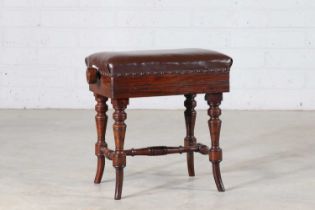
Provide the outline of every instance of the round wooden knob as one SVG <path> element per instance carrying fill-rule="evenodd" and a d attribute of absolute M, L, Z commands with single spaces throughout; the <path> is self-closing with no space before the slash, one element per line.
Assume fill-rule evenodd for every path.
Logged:
<path fill-rule="evenodd" d="M 96 83 L 96 82 L 98 78 L 98 73 L 97 69 L 93 68 L 87 68 L 86 73 L 87 82 L 90 84 L 92 84 Z"/>

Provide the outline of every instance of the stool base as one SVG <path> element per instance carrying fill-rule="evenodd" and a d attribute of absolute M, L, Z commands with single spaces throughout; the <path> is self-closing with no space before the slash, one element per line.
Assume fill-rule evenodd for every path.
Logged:
<path fill-rule="evenodd" d="M 222 151 L 219 145 L 220 131 L 222 121 L 218 118 L 221 114 L 221 110 L 219 106 L 222 100 L 222 93 L 210 93 L 205 95 L 205 99 L 209 105 L 208 114 L 210 118 L 208 122 L 211 140 L 211 147 L 198 143 L 194 135 L 194 129 L 196 117 L 196 111 L 193 109 L 196 107 L 195 94 L 186 94 L 185 107 L 186 136 L 184 140 L 184 146 L 171 147 L 165 146 L 155 146 L 144 148 L 128 149 L 124 149 L 124 140 L 127 126 L 125 122 L 127 115 L 125 111 L 129 102 L 129 99 L 111 99 L 114 110 L 113 116 L 114 122 L 113 127 L 115 142 L 115 150 L 109 149 L 105 140 L 106 127 L 107 123 L 107 117 L 106 113 L 108 109 L 106 103 L 109 98 L 96 94 L 95 93 L 96 104 L 95 109 L 97 113 L 95 119 L 96 119 L 97 135 L 98 139 L 95 148 L 95 153 L 98 159 L 97 166 L 97 170 L 94 183 L 100 183 L 103 175 L 105 159 L 112 160 L 112 164 L 116 171 L 116 180 L 115 199 L 117 200 L 121 199 L 124 172 L 124 168 L 126 165 L 126 156 L 155 156 L 173 154 L 180 153 L 178 154 L 187 153 L 187 166 L 189 176 L 195 176 L 194 165 L 194 153 L 197 152 L 203 155 L 209 155 L 209 159 L 212 163 L 213 175 L 218 191 L 222 192 L 224 191 L 224 187 L 221 176 L 220 167 L 220 163 L 222 160 Z"/>

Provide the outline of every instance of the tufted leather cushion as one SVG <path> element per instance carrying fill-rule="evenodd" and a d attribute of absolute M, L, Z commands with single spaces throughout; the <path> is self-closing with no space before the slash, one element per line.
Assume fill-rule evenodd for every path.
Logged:
<path fill-rule="evenodd" d="M 93 54 L 87 57 L 85 61 L 88 67 L 97 68 L 101 75 L 113 77 L 132 76 L 154 75 L 173 74 L 207 73 L 210 72 L 228 72 L 232 64 L 232 59 L 228 56 L 214 51 L 202 49 L 180 49 L 178 50 L 161 50 L 139 51 L 113 52 L 102 52 Z"/>

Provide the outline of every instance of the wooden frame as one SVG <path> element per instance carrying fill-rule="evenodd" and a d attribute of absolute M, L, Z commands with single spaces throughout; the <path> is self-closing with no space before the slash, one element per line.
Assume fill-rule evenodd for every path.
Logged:
<path fill-rule="evenodd" d="M 182 95 L 192 93 L 206 93 L 229 92 L 229 72 L 212 72 L 210 73 L 200 73 L 180 75 L 155 75 L 128 77 L 112 77 L 102 76 L 89 86 L 91 91 L 98 94 L 113 99 L 128 98 L 141 97 L 175 95 Z"/>
<path fill-rule="evenodd" d="M 229 71 L 221 71 L 202 72 L 186 74 L 170 74 L 114 77 L 101 75 L 96 69 L 89 67 L 87 70 L 87 78 L 90 90 L 95 94 L 96 104 L 95 109 L 97 113 L 95 118 L 96 122 L 98 140 L 95 146 L 95 153 L 97 157 L 97 170 L 94 182 L 97 184 L 101 182 L 103 174 L 105 162 L 105 158 L 111 160 L 116 172 L 116 177 L 115 200 L 121 199 L 123 182 L 124 169 L 126 165 L 126 157 L 130 156 L 145 155 L 149 156 L 164 155 L 178 153 L 187 153 L 188 176 L 195 176 L 194 165 L 194 153 L 197 152 L 205 155 L 209 155 L 209 159 L 212 163 L 213 173 L 214 178 L 218 191 L 224 191 L 224 187 L 221 176 L 220 167 L 220 163 L 222 160 L 222 151 L 219 145 L 221 122 L 219 118 L 221 111 L 219 107 L 222 100 L 222 92 L 229 92 Z M 186 128 L 186 136 L 184 139 L 184 146 L 173 147 L 159 146 L 136 149 L 124 149 L 124 145 L 126 129 L 125 121 L 127 117 L 126 110 L 130 98 L 138 97 L 161 96 L 167 95 L 184 95 L 186 99 L 184 103 L 186 109 L 184 113 Z M 194 135 L 194 130 L 196 117 L 196 113 L 195 109 L 196 105 L 195 96 L 199 93 L 205 93 L 205 99 L 209 105 L 208 114 L 210 118 L 208 123 L 211 141 L 211 147 L 198 143 Z M 108 109 L 106 103 L 109 97 L 114 109 L 113 118 L 114 120 L 113 129 L 115 141 L 115 150 L 108 149 L 105 137 L 107 122 L 107 117 L 106 113 Z"/>

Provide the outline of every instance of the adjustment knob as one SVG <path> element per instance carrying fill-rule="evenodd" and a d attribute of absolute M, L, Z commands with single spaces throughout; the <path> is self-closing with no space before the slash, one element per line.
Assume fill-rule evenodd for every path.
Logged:
<path fill-rule="evenodd" d="M 90 67 L 88 68 L 87 68 L 86 72 L 86 76 L 88 84 L 92 84 L 96 83 L 97 80 L 99 76 L 99 74 L 97 70 L 97 69 Z"/>

